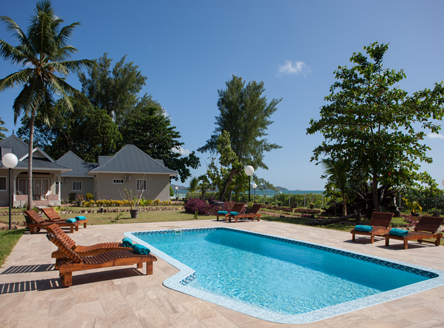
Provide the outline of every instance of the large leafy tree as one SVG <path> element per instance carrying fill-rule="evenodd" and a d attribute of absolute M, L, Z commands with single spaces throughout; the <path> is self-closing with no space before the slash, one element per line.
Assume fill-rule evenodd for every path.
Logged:
<path fill-rule="evenodd" d="M 335 72 L 336 82 L 332 85 L 329 95 L 324 98 L 329 103 L 321 107 L 319 120 L 311 119 L 307 134 L 321 133 L 325 139 L 323 143 L 314 149 L 311 161 L 318 161 L 323 154 L 335 159 L 346 157 L 350 162 L 350 170 L 358 176 L 369 176 L 371 182 L 373 205 L 377 210 L 383 197 L 378 191 L 387 190 L 387 186 L 411 185 L 417 180 L 433 183 L 428 173 L 417 173 L 421 161 L 431 163 L 432 159 L 425 154 L 430 148 L 422 142 L 425 135 L 424 129 L 436 133 L 441 129 L 434 120 L 439 120 L 444 116 L 443 103 L 444 89 L 442 83 L 435 84 L 434 88 L 416 92 L 411 95 L 394 85 L 406 77 L 404 72 L 383 68 L 383 57 L 388 48 L 388 44 L 380 44 L 376 42 L 364 48 L 367 54 L 354 53 L 350 60 L 354 65 L 352 68 L 340 67 Z"/>
<path fill-rule="evenodd" d="M 73 151 L 77 155 L 87 162 L 92 163 L 97 162 L 99 155 L 112 155 L 118 150 L 122 143 L 122 137 L 116 125 L 104 109 L 97 108 L 90 105 L 86 106 L 74 98 L 70 100 L 75 111 L 70 111 L 65 105 L 63 101 L 58 101 L 55 107 L 56 113 L 53 122 L 49 127 L 38 114 L 35 123 L 35 145 L 40 147 L 49 155 L 54 158 L 59 158 L 69 151 Z M 16 134 L 25 140 L 29 132 L 29 118 L 25 116 L 22 120 L 22 125 Z"/>
<path fill-rule="evenodd" d="M 4 139 L 5 138 L 7 137 L 1 132 L 8 132 L 8 129 L 2 126 L 1 125 L 4 125 L 5 123 L 0 117 L 0 137 L 0 141 Z"/>
<path fill-rule="evenodd" d="M 216 163 L 216 157 L 213 157 L 207 169 L 206 176 L 201 176 L 200 179 L 208 184 L 211 180 L 211 184 L 219 189 L 219 200 L 222 201 L 227 198 L 231 198 L 232 190 L 238 194 L 248 189 L 248 178 L 243 169 L 244 167 L 240 162 L 237 156 L 231 147 L 230 134 L 226 131 L 222 131 L 217 141 L 217 147 L 219 166 Z"/>
<path fill-rule="evenodd" d="M 88 60 L 67 60 L 78 50 L 67 43 L 75 28 L 80 23 L 75 23 L 62 27 L 63 20 L 55 14 L 50 1 L 44 0 L 37 3 L 27 34 L 9 17 L 1 16 L 0 20 L 6 24 L 7 31 L 11 32 L 18 42 L 18 46 L 13 46 L 0 39 L 0 56 L 11 63 L 23 65 L 24 69 L 0 79 L 0 91 L 17 86 L 24 86 L 14 102 L 13 106 L 15 122 L 23 112 L 30 117 L 29 141 L 28 190 L 28 207 L 32 209 L 32 156 L 34 124 L 37 112 L 47 121 L 54 116 L 54 109 L 55 97 L 61 97 L 69 110 L 73 108 L 68 96 L 73 96 L 87 103 L 87 98 L 80 92 L 67 83 L 65 79 L 57 75 L 67 76 L 71 72 L 76 72 L 85 67 L 93 67 L 95 62 Z"/>
<path fill-rule="evenodd" d="M 268 126 L 273 123 L 270 119 L 271 115 L 277 110 L 277 106 L 281 100 L 272 99 L 269 103 L 263 94 L 265 90 L 263 81 L 259 83 L 252 81 L 247 84 L 239 77 L 233 75 L 232 79 L 226 83 L 226 90 L 218 90 L 219 98 L 217 104 L 220 114 L 216 118 L 216 127 L 211 137 L 204 146 L 197 150 L 203 152 L 209 151 L 213 153 L 217 153 L 217 140 L 222 131 L 227 131 L 230 136 L 231 147 L 241 164 L 246 165 L 252 165 L 255 169 L 260 168 L 269 169 L 263 161 L 264 153 L 282 147 L 278 145 L 270 143 L 266 140 Z"/>
<path fill-rule="evenodd" d="M 125 143 L 133 144 L 155 159 L 163 160 L 167 167 L 178 172 L 180 177 L 173 177 L 174 180 L 180 178 L 182 183 L 191 175 L 190 168 L 196 169 L 200 164 L 199 158 L 195 155 L 194 151 L 186 156 L 181 155 L 183 143 L 179 140 L 181 136 L 176 127 L 171 125 L 171 120 L 160 111 L 158 107 L 150 107 L 146 108 L 138 108 L 136 112 L 126 118 L 124 122 L 119 129 Z"/>
<path fill-rule="evenodd" d="M 126 55 L 111 68 L 112 59 L 108 57 L 106 52 L 103 56 L 96 60 L 97 65 L 88 69 L 87 74 L 83 73 L 78 74 L 82 85 L 82 90 L 87 96 L 93 106 L 106 110 L 109 115 L 113 118 L 119 126 L 131 112 L 134 108 L 143 107 L 156 105 L 161 106 L 153 100 L 152 97 L 146 94 L 140 100 L 138 94 L 142 89 L 147 79 L 133 62 L 125 63 Z"/>

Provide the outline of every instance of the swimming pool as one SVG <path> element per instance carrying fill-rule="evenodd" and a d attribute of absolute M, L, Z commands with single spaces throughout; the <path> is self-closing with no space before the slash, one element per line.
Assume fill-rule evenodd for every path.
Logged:
<path fill-rule="evenodd" d="M 175 290 L 266 320 L 282 323 L 308 323 L 412 294 L 424 290 L 443 285 L 443 272 L 426 268 L 300 241 L 228 228 L 208 228 L 124 233 L 130 238 L 149 247 L 153 253 L 179 269 L 179 273 L 164 281 L 164 285 Z"/>

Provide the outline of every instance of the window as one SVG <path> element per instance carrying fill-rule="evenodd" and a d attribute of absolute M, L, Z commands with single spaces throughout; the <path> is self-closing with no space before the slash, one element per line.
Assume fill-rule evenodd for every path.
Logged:
<path fill-rule="evenodd" d="M 18 189 L 18 194 L 27 195 L 28 193 L 28 179 L 24 178 L 19 178 L 18 180 L 18 184 L 17 191 Z"/>
<path fill-rule="evenodd" d="M 72 190 L 75 191 L 80 191 L 82 190 L 81 186 L 81 182 L 73 182 L 73 186 Z"/>
<path fill-rule="evenodd" d="M 113 182 L 115 184 L 123 184 L 124 182 L 124 180 L 122 179 L 114 179 Z"/>
<path fill-rule="evenodd" d="M 136 187 L 137 191 L 141 191 L 146 190 L 146 180 L 137 180 L 136 183 L 137 181 Z"/>
<path fill-rule="evenodd" d="M 6 189 L 6 177 L 0 177 L 0 189 L 1 191 L 5 191 Z"/>

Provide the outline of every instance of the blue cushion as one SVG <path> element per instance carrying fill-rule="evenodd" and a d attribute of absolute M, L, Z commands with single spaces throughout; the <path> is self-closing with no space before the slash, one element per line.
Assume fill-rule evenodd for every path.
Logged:
<path fill-rule="evenodd" d="M 71 219 L 67 219 L 66 222 L 69 223 L 73 223 L 77 221 L 75 218 L 69 218 Z"/>
<path fill-rule="evenodd" d="M 76 216 L 76 220 L 81 221 L 82 220 L 86 220 L 86 217 L 84 216 Z"/>
<path fill-rule="evenodd" d="M 150 252 L 150 250 L 146 247 L 142 245 L 138 244 L 134 244 L 133 246 L 132 244 L 132 249 L 138 254 L 148 255 Z"/>
<path fill-rule="evenodd" d="M 390 230 L 389 233 L 393 235 L 403 237 L 407 235 L 408 235 L 409 231 L 407 230 L 394 228 Z"/>
<path fill-rule="evenodd" d="M 221 215 L 225 215 L 229 212 L 225 211 L 218 211 L 218 214 Z"/>
<path fill-rule="evenodd" d="M 122 244 L 125 247 L 132 247 L 133 245 L 133 243 L 131 239 L 127 237 L 125 237 L 124 239 L 123 237 Z"/>
<path fill-rule="evenodd" d="M 239 215 L 239 213 L 237 212 L 232 211 L 234 212 L 230 212 L 230 215 L 235 215 L 233 216 Z"/>
<path fill-rule="evenodd" d="M 356 225 L 354 229 L 357 231 L 368 232 L 372 231 L 373 227 L 372 226 L 364 225 Z"/>

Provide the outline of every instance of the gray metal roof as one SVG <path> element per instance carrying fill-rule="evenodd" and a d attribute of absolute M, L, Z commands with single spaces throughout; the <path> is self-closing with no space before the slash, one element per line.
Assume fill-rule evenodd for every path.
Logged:
<path fill-rule="evenodd" d="M 97 167 L 98 165 L 94 163 L 87 163 L 71 151 L 69 151 L 57 160 L 56 163 L 70 168 L 73 171 L 61 173 L 63 177 L 78 177 L 83 176 L 87 177 L 88 172 L 92 169 Z"/>
<path fill-rule="evenodd" d="M 167 174 L 173 176 L 178 174 L 177 172 L 167 168 L 152 158 L 134 145 L 126 145 L 103 165 L 91 170 L 89 174 L 113 172 L 132 173 L 136 173 Z"/>
<path fill-rule="evenodd" d="M 12 148 L 12 153 L 16 155 L 19 159 L 28 154 L 29 147 L 27 143 L 26 143 L 16 136 L 15 135 L 11 135 L 11 136 L 5 139 L 0 142 L 0 147 L 11 148 Z"/>
<path fill-rule="evenodd" d="M 70 168 L 59 164 L 55 162 L 51 162 L 49 159 L 40 157 L 33 157 L 32 161 L 33 171 L 36 169 L 51 170 L 56 170 L 64 172 L 72 170 Z M 24 159 L 26 160 L 19 161 L 16 167 L 19 168 L 28 168 L 28 159 Z"/>
<path fill-rule="evenodd" d="M 99 156 L 98 159 L 98 166 L 102 166 L 108 162 L 112 157 L 113 156 Z"/>

